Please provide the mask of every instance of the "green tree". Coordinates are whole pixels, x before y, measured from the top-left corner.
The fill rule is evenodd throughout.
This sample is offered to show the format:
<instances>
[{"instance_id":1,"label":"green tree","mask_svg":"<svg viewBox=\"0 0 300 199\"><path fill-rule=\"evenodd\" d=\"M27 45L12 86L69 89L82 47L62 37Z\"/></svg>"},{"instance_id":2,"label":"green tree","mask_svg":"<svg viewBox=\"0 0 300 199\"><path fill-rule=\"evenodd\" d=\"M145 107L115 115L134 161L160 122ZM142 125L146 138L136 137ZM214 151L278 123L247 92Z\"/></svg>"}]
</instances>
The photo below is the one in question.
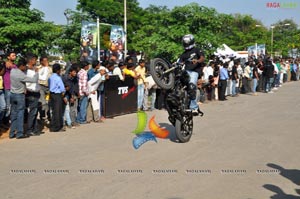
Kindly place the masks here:
<instances>
[{"instance_id":1,"label":"green tree","mask_svg":"<svg viewBox=\"0 0 300 199\"><path fill-rule=\"evenodd\" d=\"M292 49L299 48L299 43L295 42L300 40L299 39L299 30L297 29L297 25L293 20L289 19L286 20L280 21L274 24L273 27L273 52L277 52L277 54L281 54L283 57L287 57L289 55L288 52Z\"/></svg>"},{"instance_id":2,"label":"green tree","mask_svg":"<svg viewBox=\"0 0 300 199\"><path fill-rule=\"evenodd\" d=\"M81 28L81 24L82 20L92 21L90 20L92 20L90 16L86 13L84 13L67 9L65 12L67 16L68 20L68 25L66 25L60 26L61 32L61 33L53 42L56 47L53 51L59 52L63 54L65 60L76 61L80 60L79 59L80 53L80 44Z\"/></svg>"},{"instance_id":3,"label":"green tree","mask_svg":"<svg viewBox=\"0 0 300 199\"><path fill-rule=\"evenodd\" d=\"M218 46L220 42L218 36L221 31L221 22L215 9L208 8L194 3L181 7L175 7L174 9L170 10L165 7L161 7L151 6L145 10L146 14L143 18L141 28L137 30L133 38L134 41L137 41L133 45L135 49L145 51L149 58L160 56L164 57L170 60L174 60L182 53L183 49L181 43L182 36L186 34L194 34L197 45L207 53L212 53Z\"/></svg>"},{"instance_id":4,"label":"green tree","mask_svg":"<svg viewBox=\"0 0 300 199\"><path fill-rule=\"evenodd\" d=\"M31 5L31 1L29 0L0 0L1 9L2 8L20 8L29 9L30 5Z\"/></svg>"},{"instance_id":5,"label":"green tree","mask_svg":"<svg viewBox=\"0 0 300 199\"><path fill-rule=\"evenodd\" d=\"M181 39L183 35L191 33L195 36L197 45L208 54L214 52L221 44L225 43L235 50L245 50L256 43L261 44L266 44L269 52L271 51L271 30L263 26L261 22L255 19L250 15L245 15L237 14L231 15L219 13L214 9L201 6L195 2L184 6L176 7L171 10L166 7L150 5L147 9L140 8L137 0L127 0L128 6L127 12L128 14L128 27L127 31L128 45L128 49L143 51L150 58L159 56L172 60L176 59L183 50L181 44ZM113 0L101 0L97 1L89 0L79 0L78 8L87 12L94 17L99 16L102 22L119 25L123 24L123 0L111 1ZM299 31L294 26L290 26L288 32L289 37L282 38L277 35L278 31L274 28L274 49L287 53L287 49L299 45ZM283 46L289 46L284 49ZM275 45L275 38L277 43Z\"/></svg>"},{"instance_id":6,"label":"green tree","mask_svg":"<svg viewBox=\"0 0 300 199\"><path fill-rule=\"evenodd\" d=\"M297 50L297 54L296 54L299 58L300 54L300 29L298 28L293 36L293 40L290 45L289 44L290 49L295 49Z\"/></svg>"},{"instance_id":7,"label":"green tree","mask_svg":"<svg viewBox=\"0 0 300 199\"><path fill-rule=\"evenodd\" d=\"M222 32L220 35L222 41L228 45L234 50L246 50L248 46L252 46L256 43L261 44L265 44L267 40L268 32L266 28L257 20L256 20L249 15L240 15L242 14L228 15L222 14L221 21L222 19Z\"/></svg>"},{"instance_id":8,"label":"green tree","mask_svg":"<svg viewBox=\"0 0 300 199\"><path fill-rule=\"evenodd\" d=\"M123 26L124 22L124 0L100 0L96 1L92 0L78 0L78 9L88 13L93 18L94 22L98 16L101 23L108 23L114 25L119 25ZM141 21L141 17L143 14L143 9L139 7L139 4L137 0L127 0L127 33L128 49L132 48L131 45L133 41L132 36L137 29L139 29ZM109 26L102 29L102 26L100 36L102 37L104 33L108 30Z\"/></svg>"},{"instance_id":9,"label":"green tree","mask_svg":"<svg viewBox=\"0 0 300 199\"><path fill-rule=\"evenodd\" d=\"M134 42L132 45L135 50L146 52L145 53L148 57L163 56L168 58L170 52L172 52L178 48L178 45L174 42L170 43L170 36L168 34L172 32L167 29L170 27L171 19L169 16L169 10L165 7L159 7L151 6L143 12L144 14L142 19L140 28L135 31L132 39Z\"/></svg>"},{"instance_id":10,"label":"green tree","mask_svg":"<svg viewBox=\"0 0 300 199\"><path fill-rule=\"evenodd\" d=\"M44 23L43 18L44 14L38 10L35 9L31 10L29 9L30 1L19 1L9 1L9 4L4 4L5 6L0 8L0 46L5 46L6 48L13 49L18 52L26 52L30 51L38 54L43 53L48 50L52 47L52 42L59 33L53 23L45 22ZM2 6L3 1L1 1Z\"/></svg>"},{"instance_id":11,"label":"green tree","mask_svg":"<svg viewBox=\"0 0 300 199\"><path fill-rule=\"evenodd\" d=\"M142 19L142 27L136 31L133 40L136 41L133 45L135 49L144 51L148 54L150 58L157 56L162 56L173 60L177 58L183 50L181 44L181 39L183 35L190 33L194 35L198 46L208 54L212 54L221 44L226 43L235 50L243 50L248 46L254 45L254 43L265 43L265 39L267 36L267 29L263 27L257 29L256 25L260 22L247 15L234 15L220 14L214 9L193 3L180 7L175 7L174 9L170 10L165 7L158 7L151 5L149 8L145 9L146 14Z\"/></svg>"}]
</instances>

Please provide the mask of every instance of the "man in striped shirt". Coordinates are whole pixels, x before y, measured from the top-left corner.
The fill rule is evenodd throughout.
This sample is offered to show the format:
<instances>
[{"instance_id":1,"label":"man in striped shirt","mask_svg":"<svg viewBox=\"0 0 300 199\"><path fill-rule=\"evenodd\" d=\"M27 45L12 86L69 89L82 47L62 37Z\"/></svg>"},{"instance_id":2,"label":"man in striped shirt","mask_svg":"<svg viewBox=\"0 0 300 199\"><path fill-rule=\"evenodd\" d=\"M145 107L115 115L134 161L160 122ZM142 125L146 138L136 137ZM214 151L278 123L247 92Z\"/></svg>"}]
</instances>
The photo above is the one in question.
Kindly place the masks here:
<instances>
[{"instance_id":1,"label":"man in striped shirt","mask_svg":"<svg viewBox=\"0 0 300 199\"><path fill-rule=\"evenodd\" d=\"M89 93L88 86L88 78L87 71L89 68L89 63L84 61L82 62L81 63L81 70L78 72L77 77L78 75L79 94L79 102L78 107L79 105L79 111L77 117L77 123L81 124L85 124L87 123L86 119L87 113L88 97Z\"/></svg>"}]
</instances>

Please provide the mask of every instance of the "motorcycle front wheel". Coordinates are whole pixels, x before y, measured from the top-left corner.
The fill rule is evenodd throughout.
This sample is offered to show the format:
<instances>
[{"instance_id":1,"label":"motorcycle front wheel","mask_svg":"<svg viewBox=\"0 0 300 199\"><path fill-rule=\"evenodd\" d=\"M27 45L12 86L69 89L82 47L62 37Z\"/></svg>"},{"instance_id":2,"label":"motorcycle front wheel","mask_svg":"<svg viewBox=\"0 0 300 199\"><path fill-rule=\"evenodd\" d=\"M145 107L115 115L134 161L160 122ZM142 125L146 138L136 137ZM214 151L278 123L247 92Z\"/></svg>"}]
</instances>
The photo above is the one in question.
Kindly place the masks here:
<instances>
[{"instance_id":1,"label":"motorcycle front wheel","mask_svg":"<svg viewBox=\"0 0 300 199\"><path fill-rule=\"evenodd\" d=\"M192 135L193 127L193 117L189 115L185 115L182 117L182 121L181 121L178 119L176 119L175 126L175 133L177 138L181 143L185 143L189 141Z\"/></svg>"},{"instance_id":2,"label":"motorcycle front wheel","mask_svg":"<svg viewBox=\"0 0 300 199\"><path fill-rule=\"evenodd\" d=\"M151 74L153 79L157 85L163 89L164 89L168 90L174 87L175 80L174 73L173 71L165 72L170 69L169 64L164 60L160 58L156 58L150 61L150 74Z\"/></svg>"}]
</instances>

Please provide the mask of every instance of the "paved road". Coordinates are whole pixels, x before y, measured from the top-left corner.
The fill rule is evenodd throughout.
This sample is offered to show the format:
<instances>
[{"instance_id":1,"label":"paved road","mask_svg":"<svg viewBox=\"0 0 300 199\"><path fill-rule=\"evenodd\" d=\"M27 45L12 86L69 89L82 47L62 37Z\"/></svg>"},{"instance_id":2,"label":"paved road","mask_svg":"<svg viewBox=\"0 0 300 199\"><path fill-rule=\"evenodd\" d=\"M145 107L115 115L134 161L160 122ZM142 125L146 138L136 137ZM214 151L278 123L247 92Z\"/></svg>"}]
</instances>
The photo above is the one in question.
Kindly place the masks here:
<instances>
[{"instance_id":1,"label":"paved road","mask_svg":"<svg viewBox=\"0 0 300 199\"><path fill-rule=\"evenodd\" d=\"M259 96L242 95L224 102L214 102L202 105L205 114L205 118L195 118L194 134L189 143L183 144L176 143L168 139L158 139L158 143L148 142L136 151L132 145L133 134L131 132L135 127L137 118L136 114L121 116L107 121L103 124L89 124L74 130L69 130L65 133L46 133L45 135L24 140L13 140L5 139L0 141L0 199L141 199L264 199L272 197L278 199L300 199L300 194L295 191L300 188L300 161L299 157L300 147L300 82L288 83L274 94L259 94ZM148 118L154 114L158 122L172 132L174 128L169 125L166 111L148 112Z\"/></svg>"}]
</instances>

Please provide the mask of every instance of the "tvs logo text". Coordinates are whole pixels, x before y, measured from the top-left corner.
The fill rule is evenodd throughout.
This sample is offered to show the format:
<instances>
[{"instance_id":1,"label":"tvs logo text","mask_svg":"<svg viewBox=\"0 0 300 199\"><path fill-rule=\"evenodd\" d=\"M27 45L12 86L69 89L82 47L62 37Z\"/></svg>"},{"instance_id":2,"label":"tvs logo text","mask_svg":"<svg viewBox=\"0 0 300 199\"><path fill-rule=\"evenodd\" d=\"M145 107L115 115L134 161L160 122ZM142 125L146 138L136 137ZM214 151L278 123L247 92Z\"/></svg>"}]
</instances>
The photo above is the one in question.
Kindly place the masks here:
<instances>
[{"instance_id":1,"label":"tvs logo text","mask_svg":"<svg viewBox=\"0 0 300 199\"><path fill-rule=\"evenodd\" d=\"M128 93L128 86L124 87L118 87L118 95L120 95Z\"/></svg>"}]
</instances>

